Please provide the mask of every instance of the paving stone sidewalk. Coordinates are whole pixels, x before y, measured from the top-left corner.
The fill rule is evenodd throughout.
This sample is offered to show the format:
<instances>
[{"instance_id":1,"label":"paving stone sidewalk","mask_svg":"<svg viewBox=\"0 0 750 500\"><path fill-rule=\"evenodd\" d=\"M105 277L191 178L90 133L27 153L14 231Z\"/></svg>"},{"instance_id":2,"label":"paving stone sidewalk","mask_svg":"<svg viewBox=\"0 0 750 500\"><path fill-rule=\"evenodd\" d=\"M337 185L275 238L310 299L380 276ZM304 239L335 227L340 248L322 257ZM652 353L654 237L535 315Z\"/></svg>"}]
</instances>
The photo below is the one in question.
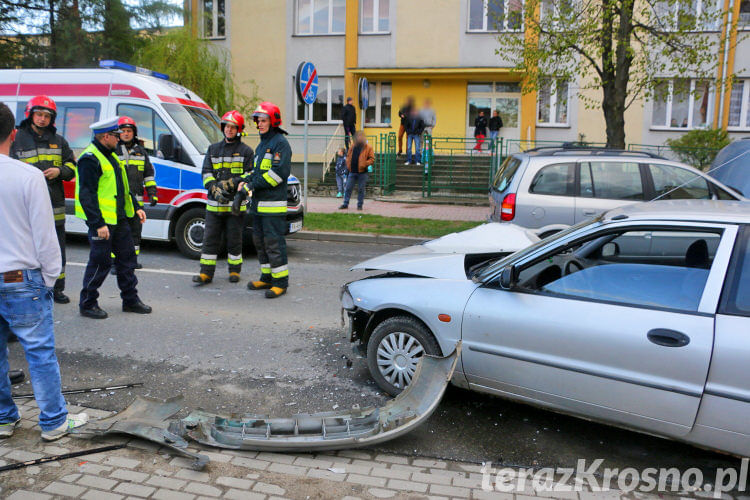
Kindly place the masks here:
<instances>
[{"instance_id":1,"label":"paving stone sidewalk","mask_svg":"<svg viewBox=\"0 0 750 500\"><path fill-rule=\"evenodd\" d=\"M290 498L297 499L318 498L435 499L462 498L512 500L527 500L533 497L577 499L650 498L650 495L624 496L618 491L593 493L589 491L555 492L534 491L528 480L522 492L483 491L481 466L476 464L385 454L366 449L314 454L287 454L209 449L194 449L209 456L211 461L204 471L192 471L189 459L171 455L165 450L145 441L113 438L92 441L68 436L52 444L41 442L36 424L38 409L33 400L21 406L23 420L13 437L0 442L0 465L119 443L128 443L126 448L0 473L0 498L11 500L69 498L112 500L147 498L167 500L220 498L257 500ZM70 406L72 412L85 411L93 418L102 418L110 412Z\"/></svg>"},{"instance_id":2,"label":"paving stone sidewalk","mask_svg":"<svg viewBox=\"0 0 750 500\"><path fill-rule=\"evenodd\" d=\"M489 206L472 206L439 204L386 202L366 199L364 205L363 213L394 217L398 217L445 220L474 221L486 221L490 212ZM326 213L347 212L338 208L343 200L333 197L315 197L309 196L307 212ZM350 213L357 213L356 200L351 202L348 211Z\"/></svg>"}]
</instances>

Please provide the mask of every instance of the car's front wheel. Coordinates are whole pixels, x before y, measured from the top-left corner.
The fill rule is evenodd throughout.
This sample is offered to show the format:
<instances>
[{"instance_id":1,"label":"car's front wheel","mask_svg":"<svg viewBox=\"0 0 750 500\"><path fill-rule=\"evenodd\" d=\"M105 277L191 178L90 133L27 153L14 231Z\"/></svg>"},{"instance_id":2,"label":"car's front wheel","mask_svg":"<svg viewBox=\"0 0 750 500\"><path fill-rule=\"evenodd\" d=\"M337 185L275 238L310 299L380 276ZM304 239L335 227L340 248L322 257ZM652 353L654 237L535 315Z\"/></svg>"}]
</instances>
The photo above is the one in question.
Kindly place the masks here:
<instances>
[{"instance_id":1,"label":"car's front wheel","mask_svg":"<svg viewBox=\"0 0 750 500\"><path fill-rule=\"evenodd\" d=\"M424 325L413 317L405 316L397 316L386 319L376 327L369 339L367 349L367 360L369 371L379 387L392 396L396 396L406 388L412 380L418 363L424 354L435 355L441 355L440 347L434 337Z\"/></svg>"}]
</instances>

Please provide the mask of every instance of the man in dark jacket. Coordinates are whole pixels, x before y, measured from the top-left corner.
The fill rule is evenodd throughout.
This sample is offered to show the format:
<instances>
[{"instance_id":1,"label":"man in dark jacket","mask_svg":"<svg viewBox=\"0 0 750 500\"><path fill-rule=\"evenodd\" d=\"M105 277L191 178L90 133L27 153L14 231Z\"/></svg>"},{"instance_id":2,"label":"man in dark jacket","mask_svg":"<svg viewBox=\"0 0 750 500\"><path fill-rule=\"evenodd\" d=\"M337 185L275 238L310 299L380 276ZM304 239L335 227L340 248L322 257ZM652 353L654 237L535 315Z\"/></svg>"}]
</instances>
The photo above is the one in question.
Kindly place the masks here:
<instances>
[{"instance_id":1,"label":"man in dark jacket","mask_svg":"<svg viewBox=\"0 0 750 500\"><path fill-rule=\"evenodd\" d=\"M474 123L475 130L474 131L474 135L477 141L474 150L481 151L482 145L487 134L487 119L485 115L483 110L480 110L478 115Z\"/></svg>"},{"instance_id":2,"label":"man in dark jacket","mask_svg":"<svg viewBox=\"0 0 750 500\"><path fill-rule=\"evenodd\" d=\"M410 114L407 118L405 127L407 135L407 158L405 165L413 164L421 165L420 161L421 157L421 139L425 128L425 124L418 110L413 108ZM414 154L412 154L412 145L414 145L416 150Z\"/></svg>"},{"instance_id":3,"label":"man in dark jacket","mask_svg":"<svg viewBox=\"0 0 750 500\"><path fill-rule=\"evenodd\" d=\"M63 182L74 179L76 167L74 155L67 142L61 135L57 134L55 126L56 104L51 98L41 95L31 99L26 107L26 117L19 126L15 141L10 149L10 156L23 162L34 165L44 173L51 200L57 235L62 257L62 271L53 287L54 301L60 304L70 303L70 299L64 294L66 253L65 248L65 196Z\"/></svg>"},{"instance_id":4,"label":"man in dark jacket","mask_svg":"<svg viewBox=\"0 0 750 500\"><path fill-rule=\"evenodd\" d=\"M114 265L117 271L117 283L121 291L122 311L143 314L151 313L152 309L140 300L136 287L138 282L134 272L136 259L128 218L137 215L141 223L145 223L146 215L130 192L126 172L115 151L119 140L119 129L117 116L89 125L94 134L94 140L83 152L79 160L76 181L75 210L76 216L84 220L88 227L88 237L90 244L90 255L84 275L79 305L80 314L93 319L105 319L109 315L98 306L99 288L106 278L112 265L111 254L115 255Z\"/></svg>"},{"instance_id":5,"label":"man in dark jacket","mask_svg":"<svg viewBox=\"0 0 750 500\"><path fill-rule=\"evenodd\" d=\"M342 119L345 136L345 145L348 150L350 141L351 136L353 136L356 130L356 110L352 104L353 100L352 97L347 97L347 102L342 111Z\"/></svg>"},{"instance_id":6,"label":"man in dark jacket","mask_svg":"<svg viewBox=\"0 0 750 500\"><path fill-rule=\"evenodd\" d=\"M287 209L287 184L291 169L292 150L285 136L287 133L281 128L282 122L280 108L271 102L261 102L252 114L261 138L257 148L257 154L251 175L244 177L241 187L247 194L252 193L253 227L253 239L261 270L260 280L248 282L248 289L253 290L265 289L265 298L276 298L286 293L289 282L288 260L285 236L287 227L286 217Z\"/></svg>"},{"instance_id":7,"label":"man in dark jacket","mask_svg":"<svg viewBox=\"0 0 750 500\"><path fill-rule=\"evenodd\" d=\"M120 129L120 141L117 147L117 153L120 160L124 163L128 178L130 190L138 204L138 208L143 208L143 200L144 186L147 193L151 207L155 206L158 202L156 181L154 169L149 159L148 153L143 146L143 142L137 138L137 127L133 119L123 115L118 122ZM140 253L140 246L142 230L142 225L138 216L129 218L130 227L135 249L136 259ZM136 269L142 268L141 264L136 261ZM113 273L116 271L113 266Z\"/></svg>"},{"instance_id":8,"label":"man in dark jacket","mask_svg":"<svg viewBox=\"0 0 750 500\"><path fill-rule=\"evenodd\" d=\"M493 146L497 140L499 134L499 130L503 127L503 123L502 119L499 115L498 110L494 110L492 116L489 121L489 127L490 139Z\"/></svg>"},{"instance_id":9,"label":"man in dark jacket","mask_svg":"<svg viewBox=\"0 0 750 500\"><path fill-rule=\"evenodd\" d=\"M245 123L243 115L234 109L222 115L221 126L224 137L221 141L210 145L204 158L202 173L204 186L208 190L205 220L205 229L200 261L200 270L198 275L193 276L193 282L200 286L209 283L213 280L218 255L222 240L222 233L226 234L228 260L229 280L232 284L239 282L242 263L242 234L246 205L242 205L239 213L235 214L231 212L233 200L243 176L252 170L254 151L240 140Z\"/></svg>"},{"instance_id":10,"label":"man in dark jacket","mask_svg":"<svg viewBox=\"0 0 750 500\"><path fill-rule=\"evenodd\" d=\"M406 132L406 122L415 106L415 101L413 96L409 96L406 102L399 110L398 115L400 119L400 125L398 133L398 155L401 155L403 150L403 137Z\"/></svg>"}]
</instances>

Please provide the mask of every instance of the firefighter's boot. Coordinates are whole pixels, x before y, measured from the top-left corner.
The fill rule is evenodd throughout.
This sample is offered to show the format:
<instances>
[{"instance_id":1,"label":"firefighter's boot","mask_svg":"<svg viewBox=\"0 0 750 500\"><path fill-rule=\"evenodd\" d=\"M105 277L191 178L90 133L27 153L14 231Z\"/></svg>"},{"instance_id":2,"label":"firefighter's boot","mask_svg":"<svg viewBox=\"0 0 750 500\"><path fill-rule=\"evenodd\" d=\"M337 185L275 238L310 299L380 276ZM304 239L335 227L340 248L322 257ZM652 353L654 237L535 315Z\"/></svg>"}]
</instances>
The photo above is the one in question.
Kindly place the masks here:
<instances>
[{"instance_id":1,"label":"firefighter's boot","mask_svg":"<svg viewBox=\"0 0 750 500\"><path fill-rule=\"evenodd\" d=\"M279 297L284 294L286 293L287 289L285 288L275 287L275 286L265 291L265 297L270 299Z\"/></svg>"}]
</instances>

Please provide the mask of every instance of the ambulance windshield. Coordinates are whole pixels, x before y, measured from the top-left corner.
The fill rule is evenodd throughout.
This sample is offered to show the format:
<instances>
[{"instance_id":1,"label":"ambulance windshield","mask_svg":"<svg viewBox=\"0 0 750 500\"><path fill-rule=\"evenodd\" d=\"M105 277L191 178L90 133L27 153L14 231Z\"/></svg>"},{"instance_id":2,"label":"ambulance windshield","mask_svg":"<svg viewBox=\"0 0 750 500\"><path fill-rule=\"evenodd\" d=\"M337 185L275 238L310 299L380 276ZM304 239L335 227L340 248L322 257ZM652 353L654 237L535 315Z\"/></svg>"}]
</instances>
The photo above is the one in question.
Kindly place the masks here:
<instances>
[{"instance_id":1,"label":"ambulance windshield","mask_svg":"<svg viewBox=\"0 0 750 500\"><path fill-rule=\"evenodd\" d=\"M181 104L164 103L163 107L175 121L200 154L205 154L210 144L220 141L223 137L220 128L220 122L219 118L212 110L180 105Z\"/></svg>"}]
</instances>

